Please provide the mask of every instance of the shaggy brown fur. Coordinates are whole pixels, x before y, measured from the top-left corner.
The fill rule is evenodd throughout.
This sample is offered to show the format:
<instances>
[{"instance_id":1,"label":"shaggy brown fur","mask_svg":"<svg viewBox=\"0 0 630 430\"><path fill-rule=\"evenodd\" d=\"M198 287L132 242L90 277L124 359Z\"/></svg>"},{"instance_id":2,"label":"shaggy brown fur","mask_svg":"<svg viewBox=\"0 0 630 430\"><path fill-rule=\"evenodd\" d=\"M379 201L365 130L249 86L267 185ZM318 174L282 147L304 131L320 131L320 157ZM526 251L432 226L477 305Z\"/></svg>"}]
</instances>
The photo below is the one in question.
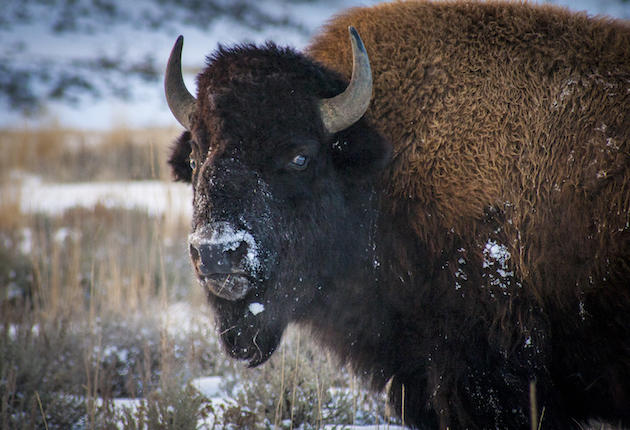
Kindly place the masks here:
<instances>
[{"instance_id":1,"label":"shaggy brown fur","mask_svg":"<svg viewBox=\"0 0 630 430\"><path fill-rule=\"evenodd\" d=\"M394 146L395 159L386 182L393 202L404 202L397 212L408 212L419 236L436 252L444 248L443 238L435 234L437 228L465 236L478 235L479 221L498 211L508 223L502 225L504 240L524 281L529 281L539 299L563 306L568 297L591 289L592 283L606 276L604 266L628 267L630 208L630 23L593 18L548 6L528 6L498 2L427 2L387 3L373 8L355 9L334 19L307 50L312 57L349 78L351 62L347 37L348 24L357 27L369 54L374 78L374 96L367 117Z\"/></svg>"},{"instance_id":2,"label":"shaggy brown fur","mask_svg":"<svg viewBox=\"0 0 630 430\"><path fill-rule=\"evenodd\" d=\"M513 270L527 297L533 296L553 328L554 373L568 374L563 395L568 404L586 405L595 401L591 396L604 396L598 412L630 410L630 393L614 381L630 380L630 227L630 27L629 23L571 13L560 8L499 2L420 2L393 3L349 11L335 18L307 49L312 57L349 79L351 68L346 28L352 24L359 31L369 54L373 72L374 94L367 118L394 145L394 160L384 176L382 185L396 206L389 212L390 221L400 225L408 222L428 249L428 258L450 263L453 274L462 269L456 261L483 261L487 240L504 245L510 253L509 270ZM458 291L491 307L486 325L496 328L499 341L509 345L516 331L527 331L529 309L518 308L518 298L500 291L465 291L465 284ZM456 238L477 246L452 254ZM579 379L594 386L573 391ZM572 364L556 357L571 357Z\"/></svg>"}]
</instances>

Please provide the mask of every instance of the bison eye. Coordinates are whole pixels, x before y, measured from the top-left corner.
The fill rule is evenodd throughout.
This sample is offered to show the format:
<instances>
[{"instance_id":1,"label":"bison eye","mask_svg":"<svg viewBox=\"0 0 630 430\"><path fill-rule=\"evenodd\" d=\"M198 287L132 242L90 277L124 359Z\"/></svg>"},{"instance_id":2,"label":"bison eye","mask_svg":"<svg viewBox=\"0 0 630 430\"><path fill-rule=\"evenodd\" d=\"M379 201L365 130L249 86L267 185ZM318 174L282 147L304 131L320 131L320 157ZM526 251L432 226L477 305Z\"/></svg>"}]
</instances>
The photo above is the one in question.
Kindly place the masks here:
<instances>
[{"instance_id":1,"label":"bison eye","mask_svg":"<svg viewBox=\"0 0 630 430\"><path fill-rule=\"evenodd\" d=\"M194 171L196 167L196 161L194 159L190 158L189 161L190 168Z\"/></svg>"},{"instance_id":2,"label":"bison eye","mask_svg":"<svg viewBox=\"0 0 630 430\"><path fill-rule=\"evenodd\" d=\"M298 154L290 161L289 166L291 168L295 170L304 170L308 166L309 160L310 160L308 156L303 154Z\"/></svg>"}]
</instances>

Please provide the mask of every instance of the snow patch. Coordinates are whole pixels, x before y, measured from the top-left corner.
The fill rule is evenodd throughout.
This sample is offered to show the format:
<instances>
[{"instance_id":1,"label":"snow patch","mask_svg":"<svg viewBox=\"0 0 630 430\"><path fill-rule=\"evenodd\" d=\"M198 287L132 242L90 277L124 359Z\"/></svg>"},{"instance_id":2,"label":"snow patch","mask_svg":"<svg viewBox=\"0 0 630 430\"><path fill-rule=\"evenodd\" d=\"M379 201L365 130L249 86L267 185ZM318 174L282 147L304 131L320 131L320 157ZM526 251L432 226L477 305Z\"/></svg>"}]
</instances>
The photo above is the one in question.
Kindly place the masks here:
<instances>
[{"instance_id":1,"label":"snow patch","mask_svg":"<svg viewBox=\"0 0 630 430\"><path fill-rule=\"evenodd\" d=\"M485 246L484 253L485 256L491 258L503 266L511 256L505 245L498 244L498 243L489 239ZM484 268L492 266L495 263L490 261L486 258L484 261Z\"/></svg>"},{"instance_id":2,"label":"snow patch","mask_svg":"<svg viewBox=\"0 0 630 430\"><path fill-rule=\"evenodd\" d=\"M257 315L265 310L265 309L264 305L260 303L254 302L255 303L251 303L248 308L250 312L254 315Z\"/></svg>"},{"instance_id":3,"label":"snow patch","mask_svg":"<svg viewBox=\"0 0 630 430\"><path fill-rule=\"evenodd\" d=\"M168 306L164 311L160 313L162 326L171 337L179 337L189 335L193 333L198 333L204 336L212 336L214 333L214 328L213 318L202 309L195 309L190 303L182 302L177 302Z\"/></svg>"},{"instance_id":4,"label":"snow patch","mask_svg":"<svg viewBox=\"0 0 630 430\"><path fill-rule=\"evenodd\" d=\"M18 248L23 255L28 255L32 252L33 248L33 234L31 229L27 227L22 229L22 234L20 242Z\"/></svg>"},{"instance_id":5,"label":"snow patch","mask_svg":"<svg viewBox=\"0 0 630 430\"><path fill-rule=\"evenodd\" d=\"M69 239L73 241L79 241L81 234L78 230L66 227L60 227L55 233L53 237L55 242L62 244Z\"/></svg>"},{"instance_id":6,"label":"snow patch","mask_svg":"<svg viewBox=\"0 0 630 430\"><path fill-rule=\"evenodd\" d=\"M499 275L504 278L513 275L513 272L507 271L508 267L507 261L512 257L506 246L489 239L483 251L484 257L483 264L483 268L488 268L498 265L496 270Z\"/></svg>"},{"instance_id":7,"label":"snow patch","mask_svg":"<svg viewBox=\"0 0 630 430\"><path fill-rule=\"evenodd\" d=\"M139 209L145 210L151 215L163 215L161 214L192 216L190 202L192 198L192 191L189 185L178 183L170 183L158 181L101 182L79 183L53 183L43 182L39 177L27 177L22 181L20 206L22 211L30 213L36 213L40 212L57 215L73 207L92 208L100 204L108 208ZM60 233L58 240L65 239Z\"/></svg>"},{"instance_id":8,"label":"snow patch","mask_svg":"<svg viewBox=\"0 0 630 430\"><path fill-rule=\"evenodd\" d=\"M208 398L218 397L225 394L221 386L223 380L221 376L211 376L205 377L196 378L191 381L191 385L204 396Z\"/></svg>"},{"instance_id":9,"label":"snow patch","mask_svg":"<svg viewBox=\"0 0 630 430\"><path fill-rule=\"evenodd\" d=\"M482 264L483 268L491 270L483 276L488 277L491 286L500 287L503 295L508 295L508 287L513 284L511 279L514 275L514 272L509 270L508 262L511 257L510 253L505 245L498 243L490 238L484 246L483 253L484 258ZM516 281L515 285L520 287L520 283ZM494 293L491 289L491 296L494 297Z\"/></svg>"}]
</instances>

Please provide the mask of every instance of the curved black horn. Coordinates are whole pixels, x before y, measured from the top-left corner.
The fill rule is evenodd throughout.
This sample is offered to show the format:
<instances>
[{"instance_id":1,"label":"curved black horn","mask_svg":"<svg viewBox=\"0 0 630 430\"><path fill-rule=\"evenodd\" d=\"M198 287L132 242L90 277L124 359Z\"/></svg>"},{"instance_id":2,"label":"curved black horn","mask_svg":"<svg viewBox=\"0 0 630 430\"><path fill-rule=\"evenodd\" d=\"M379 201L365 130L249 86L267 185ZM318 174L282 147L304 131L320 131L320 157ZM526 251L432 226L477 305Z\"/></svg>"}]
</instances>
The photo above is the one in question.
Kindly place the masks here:
<instances>
[{"instance_id":1,"label":"curved black horn","mask_svg":"<svg viewBox=\"0 0 630 430\"><path fill-rule=\"evenodd\" d=\"M332 98L324 99L320 100L320 112L323 123L329 133L335 133L349 127L361 118L364 114L369 106L372 94L372 78L370 65L368 56L362 41L357 31L354 27L350 26L349 30L352 47L353 57L353 65L351 81L344 92Z\"/></svg>"},{"instance_id":2,"label":"curved black horn","mask_svg":"<svg viewBox=\"0 0 630 430\"><path fill-rule=\"evenodd\" d=\"M189 131L191 124L191 114L195 111L196 101L195 97L187 90L183 80L181 66L181 55L183 43L183 36L179 35L172 49L168 62L166 70L164 84L167 103L171 111L180 124Z\"/></svg>"}]
</instances>

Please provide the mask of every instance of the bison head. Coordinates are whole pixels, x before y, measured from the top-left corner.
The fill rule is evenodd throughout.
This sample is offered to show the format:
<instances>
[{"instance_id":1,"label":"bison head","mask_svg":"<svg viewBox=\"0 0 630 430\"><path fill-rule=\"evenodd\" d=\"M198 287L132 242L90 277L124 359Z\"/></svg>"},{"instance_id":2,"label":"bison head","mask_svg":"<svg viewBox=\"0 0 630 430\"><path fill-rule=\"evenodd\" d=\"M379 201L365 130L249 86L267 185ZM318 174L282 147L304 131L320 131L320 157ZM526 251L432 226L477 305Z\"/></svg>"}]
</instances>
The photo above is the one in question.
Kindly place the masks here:
<instances>
[{"instance_id":1,"label":"bison head","mask_svg":"<svg viewBox=\"0 0 630 430\"><path fill-rule=\"evenodd\" d=\"M366 263L370 251L369 234L372 216L372 180L389 159L390 147L362 118L371 99L371 73L366 51L356 30L350 28L353 51L353 76L348 85L336 74L295 51L270 44L260 47L245 45L229 49L220 47L197 78L198 93L196 98L185 89L181 74L182 37L177 40L168 63L165 81L167 101L176 119L187 129L176 142L169 161L177 179L191 182L194 191L192 231L189 237L189 252L199 283L208 290L209 301L215 309L221 337L228 352L254 366L263 362L275 351L287 323L307 318L310 309L324 302L341 279L354 276Z\"/></svg>"}]
</instances>

